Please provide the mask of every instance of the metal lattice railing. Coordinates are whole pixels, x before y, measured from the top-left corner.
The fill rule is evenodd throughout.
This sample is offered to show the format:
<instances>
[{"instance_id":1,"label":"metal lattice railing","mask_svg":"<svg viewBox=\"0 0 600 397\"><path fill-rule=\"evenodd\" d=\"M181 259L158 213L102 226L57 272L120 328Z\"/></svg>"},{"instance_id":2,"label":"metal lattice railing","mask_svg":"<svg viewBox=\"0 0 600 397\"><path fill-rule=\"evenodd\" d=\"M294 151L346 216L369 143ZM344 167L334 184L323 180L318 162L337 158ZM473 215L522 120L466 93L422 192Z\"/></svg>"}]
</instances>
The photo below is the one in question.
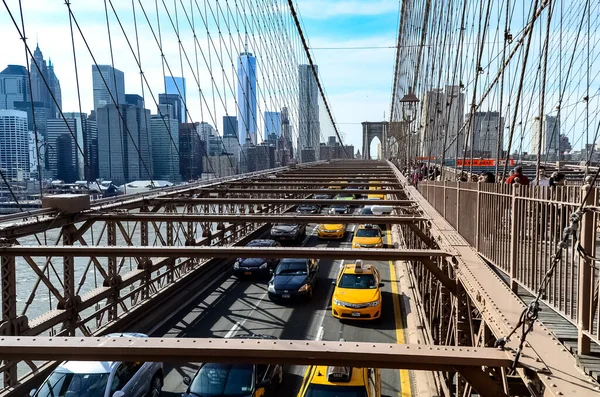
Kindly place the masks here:
<instances>
[{"instance_id":1,"label":"metal lattice railing","mask_svg":"<svg viewBox=\"0 0 600 397\"><path fill-rule=\"evenodd\" d=\"M481 256L500 270L516 292L519 286L530 292L537 291L543 276L551 264L551 258L573 211L577 209L582 199L582 188L578 186L544 187L532 187L465 182L428 181L418 185L420 192L471 245L476 248ZM573 241L554 272L544 297L544 302L574 325L583 328L581 334L600 344L600 330L598 326L598 269L590 263L582 268L584 261L577 252L578 241ZM595 258L598 244L598 215L592 211L580 230L592 233L593 246L589 247ZM590 202L595 204L598 200L598 191L595 187ZM589 313L581 323L582 313ZM579 287L592 284L590 289Z\"/></svg>"}]
</instances>

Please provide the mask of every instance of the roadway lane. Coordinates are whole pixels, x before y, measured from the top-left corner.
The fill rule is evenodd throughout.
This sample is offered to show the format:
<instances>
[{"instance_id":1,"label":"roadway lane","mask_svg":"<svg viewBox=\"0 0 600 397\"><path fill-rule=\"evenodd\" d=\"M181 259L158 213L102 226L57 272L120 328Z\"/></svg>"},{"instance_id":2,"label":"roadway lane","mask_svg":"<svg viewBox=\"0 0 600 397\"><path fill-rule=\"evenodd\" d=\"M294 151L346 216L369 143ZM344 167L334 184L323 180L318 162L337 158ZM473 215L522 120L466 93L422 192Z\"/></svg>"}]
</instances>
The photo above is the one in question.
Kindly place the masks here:
<instances>
[{"instance_id":1,"label":"roadway lane","mask_svg":"<svg viewBox=\"0 0 600 397\"><path fill-rule=\"evenodd\" d=\"M267 299L267 280L239 280L232 276L224 282L208 296L199 298L152 333L168 337L226 337L248 333L257 333L273 335L281 339L320 340L339 340L394 343L398 341L396 329L399 319L395 317L390 281L390 265L385 262L376 262L385 284L383 291L383 319L378 323L343 323L332 317L330 305L333 288L332 282L336 278L341 262L340 260L321 260L318 285L310 302L285 305L276 304ZM186 389L181 380L185 374L192 376L197 367L194 363L171 367L165 366L165 384L163 388L163 396L173 397L178 396ZM306 238L302 245L312 247L342 247L349 248L355 226L350 224L344 240L336 241L319 240L316 236L315 225L308 225ZM305 370L305 366L290 366L285 368L284 382L280 390L281 396L296 396ZM382 375L383 395L397 397L401 391L399 373L395 370L383 370ZM406 393L411 387L404 387Z\"/></svg>"}]
</instances>

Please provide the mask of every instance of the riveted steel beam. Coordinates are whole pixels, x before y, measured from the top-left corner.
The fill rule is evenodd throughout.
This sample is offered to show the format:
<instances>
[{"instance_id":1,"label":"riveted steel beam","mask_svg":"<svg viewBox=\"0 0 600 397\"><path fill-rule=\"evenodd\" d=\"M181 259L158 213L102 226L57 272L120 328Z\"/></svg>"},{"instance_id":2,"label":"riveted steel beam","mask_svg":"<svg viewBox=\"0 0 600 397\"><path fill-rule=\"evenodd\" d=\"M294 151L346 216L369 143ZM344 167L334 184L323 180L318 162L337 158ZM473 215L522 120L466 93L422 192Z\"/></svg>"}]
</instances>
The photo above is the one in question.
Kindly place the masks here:
<instances>
[{"instance_id":1,"label":"riveted steel beam","mask_svg":"<svg viewBox=\"0 0 600 397\"><path fill-rule=\"evenodd\" d=\"M234 186L257 186L255 185L265 186L325 186L338 184L344 186L348 185L353 187L357 186L392 187L398 188L402 186L397 182L393 182L383 183L379 182L375 183L369 182L359 182L352 180L340 184L339 180L325 181L288 181L282 182L269 179L256 181L243 181L228 183L225 185Z\"/></svg>"},{"instance_id":2,"label":"riveted steel beam","mask_svg":"<svg viewBox=\"0 0 600 397\"><path fill-rule=\"evenodd\" d=\"M303 204L326 205L335 205L340 204L340 200L332 199L275 198L254 198L218 197L200 198L175 197L171 198L159 198L147 200L150 204L172 202L179 204L193 204L197 205L208 204L243 204L247 205L262 204L275 204L296 205ZM411 200L370 200L356 199L348 202L349 205L356 206L387 205L385 206L409 206L415 203Z\"/></svg>"},{"instance_id":3,"label":"riveted steel beam","mask_svg":"<svg viewBox=\"0 0 600 397\"><path fill-rule=\"evenodd\" d=\"M109 361L208 362L260 363L296 364L301 365L338 365L362 367L428 370L451 370L458 367L507 367L512 363L507 354L496 349L399 344L290 340L238 339L152 338L61 337L1 337L0 342L0 358L7 360L54 360Z\"/></svg>"},{"instance_id":4,"label":"riveted steel beam","mask_svg":"<svg viewBox=\"0 0 600 397\"><path fill-rule=\"evenodd\" d=\"M170 213L132 213L128 214L120 213L92 213L87 215L96 220L101 221L127 221L131 222L144 221L169 222L217 222L238 223L252 222L305 224L309 223L346 224L395 224L412 223L427 220L427 218L415 216L377 216L371 215L367 216L355 215L307 215L285 214L246 214L242 215L204 214Z\"/></svg>"},{"instance_id":5,"label":"riveted steel beam","mask_svg":"<svg viewBox=\"0 0 600 397\"><path fill-rule=\"evenodd\" d=\"M249 188L245 189L241 188L234 188L223 186L212 188L200 188L196 189L196 193L218 193L241 194L320 194L337 194L341 193L360 194L369 194L369 191L361 189L319 189L315 188L291 189L285 187L285 184L282 184L282 188L278 189L274 188ZM376 194L384 194L388 195L393 194L403 194L406 192L402 189L384 189L376 191Z\"/></svg>"},{"instance_id":6,"label":"riveted steel beam","mask_svg":"<svg viewBox=\"0 0 600 397\"><path fill-rule=\"evenodd\" d=\"M21 246L0 247L0 256L9 258L16 256L44 257L61 256L84 257L156 257L179 258L191 257L204 258L304 258L337 259L393 260L420 260L420 258L443 257L451 256L447 252L440 250L417 250L385 249L311 248L286 247L282 248L228 247L208 246L196 247L182 246L155 246L151 247L129 246Z\"/></svg>"}]
</instances>

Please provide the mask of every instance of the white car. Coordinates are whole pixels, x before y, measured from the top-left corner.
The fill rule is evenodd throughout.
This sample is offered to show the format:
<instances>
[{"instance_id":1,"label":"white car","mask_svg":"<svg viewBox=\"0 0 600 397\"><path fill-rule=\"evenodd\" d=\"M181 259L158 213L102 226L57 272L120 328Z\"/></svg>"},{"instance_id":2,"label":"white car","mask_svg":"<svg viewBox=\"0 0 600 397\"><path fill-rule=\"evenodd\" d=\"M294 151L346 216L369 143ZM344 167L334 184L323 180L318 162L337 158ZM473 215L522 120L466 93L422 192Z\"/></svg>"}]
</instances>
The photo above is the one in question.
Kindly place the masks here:
<instances>
[{"instance_id":1,"label":"white car","mask_svg":"<svg viewBox=\"0 0 600 397\"><path fill-rule=\"evenodd\" d=\"M30 391L30 397L160 397L163 381L163 363L146 362L86 362L68 361L60 364L41 385L38 389ZM146 335L137 333L108 334L106 337L146 338Z\"/></svg>"}]
</instances>

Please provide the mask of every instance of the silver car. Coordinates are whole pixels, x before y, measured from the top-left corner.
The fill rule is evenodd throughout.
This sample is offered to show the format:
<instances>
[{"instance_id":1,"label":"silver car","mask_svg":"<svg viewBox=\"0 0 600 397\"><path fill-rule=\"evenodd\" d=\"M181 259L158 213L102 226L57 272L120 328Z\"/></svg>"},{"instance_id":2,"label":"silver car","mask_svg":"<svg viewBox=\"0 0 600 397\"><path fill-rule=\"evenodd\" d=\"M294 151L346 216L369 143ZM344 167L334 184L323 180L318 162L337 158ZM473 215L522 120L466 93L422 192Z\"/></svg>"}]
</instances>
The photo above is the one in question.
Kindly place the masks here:
<instances>
[{"instance_id":1,"label":"silver car","mask_svg":"<svg viewBox=\"0 0 600 397\"><path fill-rule=\"evenodd\" d=\"M59 396L80 397L160 397L163 381L163 363L146 362L86 362L68 361L60 364L42 384L39 388L30 392L30 397L55 397ZM148 335L137 333L119 333L106 335L106 337L112 337L144 338Z\"/></svg>"}]
</instances>

